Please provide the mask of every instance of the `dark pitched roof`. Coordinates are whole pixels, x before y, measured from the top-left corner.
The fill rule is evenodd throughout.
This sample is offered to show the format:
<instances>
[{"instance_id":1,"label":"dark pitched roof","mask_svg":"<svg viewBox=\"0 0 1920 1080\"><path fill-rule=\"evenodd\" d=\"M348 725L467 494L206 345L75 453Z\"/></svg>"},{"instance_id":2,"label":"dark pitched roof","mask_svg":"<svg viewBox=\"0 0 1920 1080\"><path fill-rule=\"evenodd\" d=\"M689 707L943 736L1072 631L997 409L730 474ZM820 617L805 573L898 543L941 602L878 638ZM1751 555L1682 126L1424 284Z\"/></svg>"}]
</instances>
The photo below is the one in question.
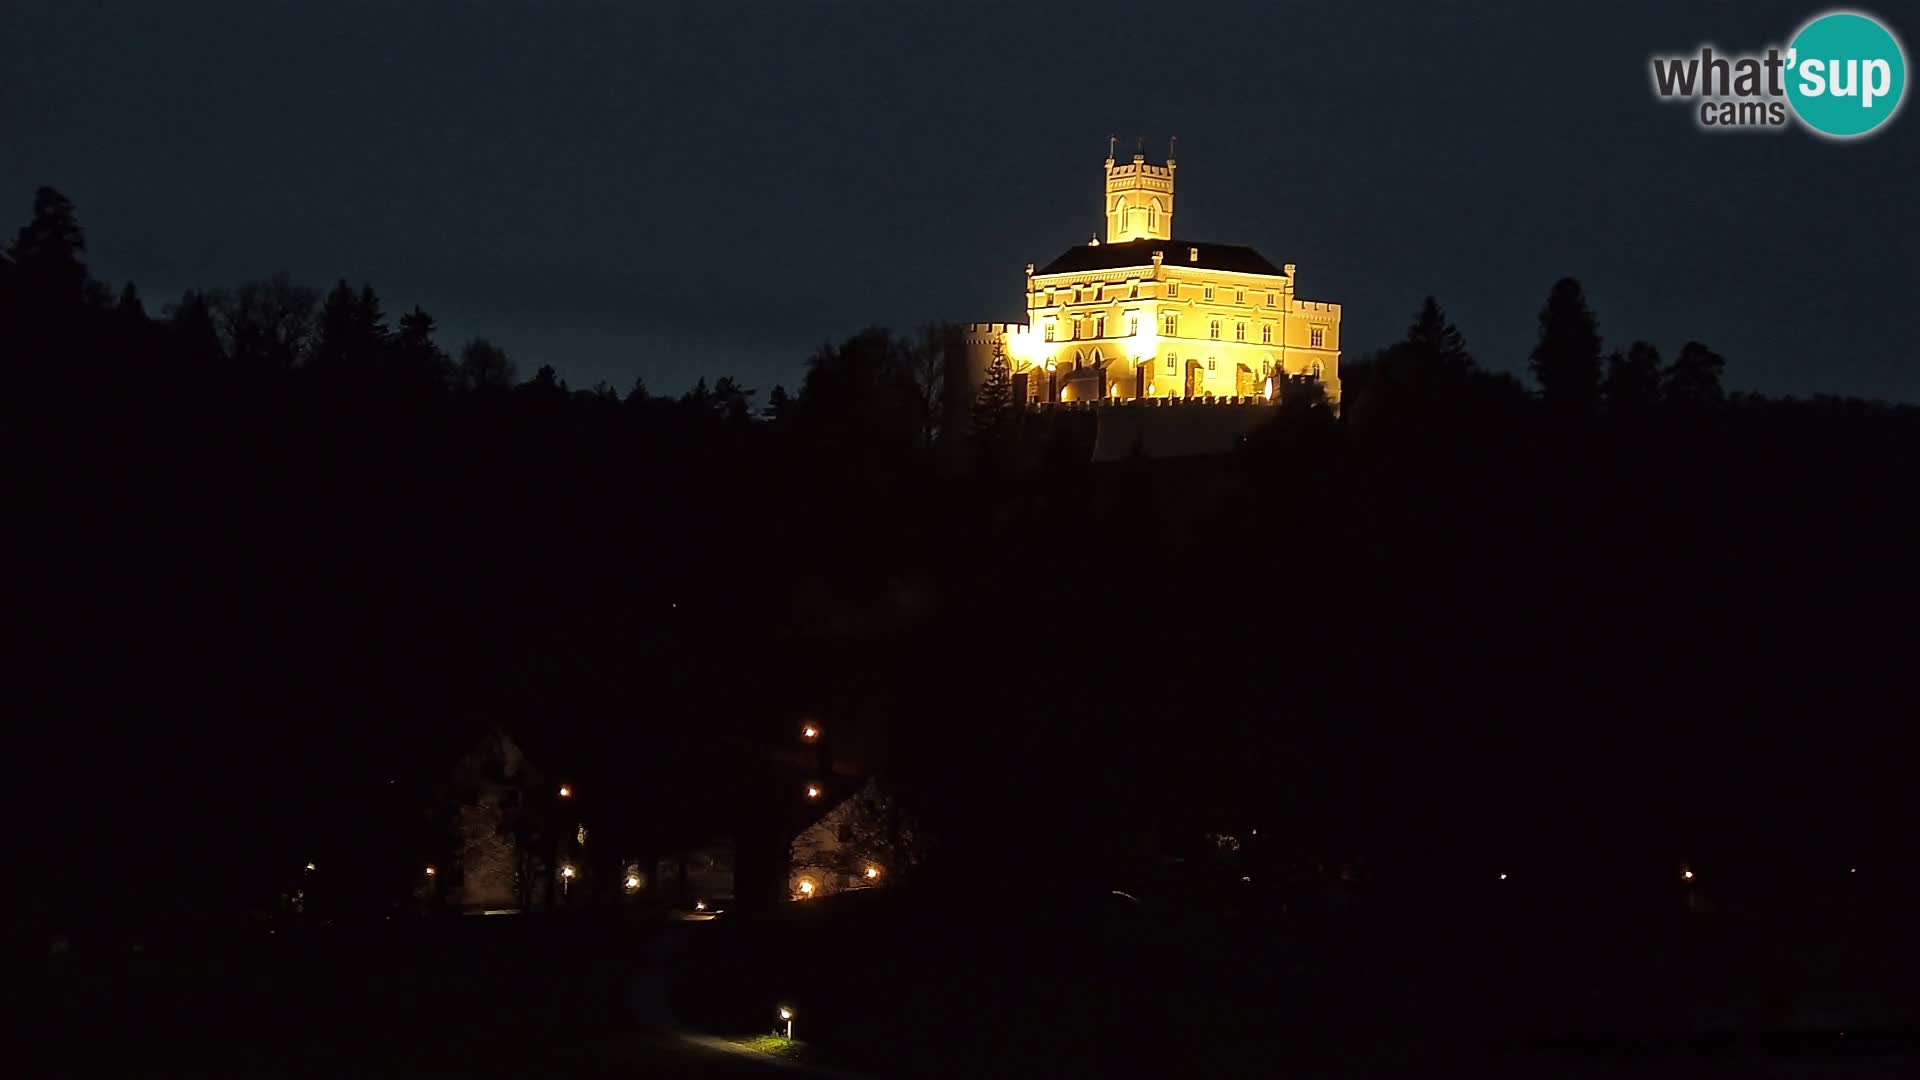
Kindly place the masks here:
<instances>
[{"instance_id":1,"label":"dark pitched roof","mask_svg":"<svg viewBox=\"0 0 1920 1080\"><path fill-rule=\"evenodd\" d=\"M1167 240L1142 239L1131 241L1078 246L1069 249L1039 270L1035 274L1058 274L1150 265L1153 251L1164 252L1164 263L1243 273L1281 275L1283 271L1250 247L1172 239ZM1193 249L1198 249L1198 260L1190 258Z\"/></svg>"}]
</instances>

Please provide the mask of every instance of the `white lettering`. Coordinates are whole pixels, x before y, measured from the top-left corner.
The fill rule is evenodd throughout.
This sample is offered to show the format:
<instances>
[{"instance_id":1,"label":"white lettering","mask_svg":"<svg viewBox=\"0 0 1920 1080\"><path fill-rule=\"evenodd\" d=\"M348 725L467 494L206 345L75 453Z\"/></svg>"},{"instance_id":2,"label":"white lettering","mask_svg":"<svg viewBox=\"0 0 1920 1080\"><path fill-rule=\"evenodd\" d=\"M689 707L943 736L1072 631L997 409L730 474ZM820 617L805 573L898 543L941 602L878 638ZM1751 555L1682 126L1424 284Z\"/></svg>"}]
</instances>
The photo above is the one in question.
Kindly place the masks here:
<instances>
[{"instance_id":1,"label":"white lettering","mask_svg":"<svg viewBox=\"0 0 1920 1080\"><path fill-rule=\"evenodd\" d=\"M1809 97L1819 97L1825 92L1824 77L1824 64L1822 60L1811 58L1800 63L1800 70L1802 81L1802 93Z\"/></svg>"},{"instance_id":2,"label":"white lettering","mask_svg":"<svg viewBox=\"0 0 1920 1080\"><path fill-rule=\"evenodd\" d=\"M1875 97L1885 97L1890 90L1891 80L1889 62L1883 59L1874 59L1866 62L1862 105L1869 109Z\"/></svg>"}]
</instances>

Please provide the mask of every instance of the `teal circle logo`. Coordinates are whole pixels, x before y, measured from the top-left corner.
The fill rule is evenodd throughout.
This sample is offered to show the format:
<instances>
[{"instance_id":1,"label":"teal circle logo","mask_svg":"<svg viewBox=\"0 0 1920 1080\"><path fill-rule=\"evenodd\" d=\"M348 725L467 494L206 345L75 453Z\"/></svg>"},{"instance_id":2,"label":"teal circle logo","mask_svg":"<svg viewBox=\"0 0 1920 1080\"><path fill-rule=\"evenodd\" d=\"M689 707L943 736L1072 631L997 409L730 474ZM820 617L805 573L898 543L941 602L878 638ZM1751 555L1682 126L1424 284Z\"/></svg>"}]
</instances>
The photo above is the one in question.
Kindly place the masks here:
<instances>
[{"instance_id":1,"label":"teal circle logo","mask_svg":"<svg viewBox=\"0 0 1920 1080\"><path fill-rule=\"evenodd\" d=\"M1799 119L1816 133L1835 138L1851 138L1865 135L1880 127L1900 109L1905 83L1905 58L1899 41L1888 28L1872 17L1852 11L1835 11L1817 17L1805 25L1788 45L1787 97Z\"/></svg>"}]
</instances>

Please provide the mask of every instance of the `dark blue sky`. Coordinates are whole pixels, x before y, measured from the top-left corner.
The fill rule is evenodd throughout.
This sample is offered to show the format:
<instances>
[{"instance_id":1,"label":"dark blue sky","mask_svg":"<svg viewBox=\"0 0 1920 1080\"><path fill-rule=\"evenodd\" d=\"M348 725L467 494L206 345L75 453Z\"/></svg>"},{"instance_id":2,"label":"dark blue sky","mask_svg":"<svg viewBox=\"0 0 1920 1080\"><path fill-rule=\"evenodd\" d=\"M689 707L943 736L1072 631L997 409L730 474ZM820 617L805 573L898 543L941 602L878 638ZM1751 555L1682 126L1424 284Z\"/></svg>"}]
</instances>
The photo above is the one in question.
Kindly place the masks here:
<instances>
[{"instance_id":1,"label":"dark blue sky","mask_svg":"<svg viewBox=\"0 0 1920 1080\"><path fill-rule=\"evenodd\" d=\"M99 276L137 282L155 310L185 287L225 285L281 269L320 287L341 276L373 282L393 314L418 302L441 318L447 345L480 333L505 345L525 371L550 361L577 387L644 376L657 392L730 370L758 388L795 380L812 345L868 324L1020 317L1022 270L1095 232L1106 135L1180 136L1177 232L1187 238L1252 244L1277 262L1298 262L1303 296L1344 303L1348 358L1397 337L1423 293L1439 295L1488 367L1523 370L1538 308L1556 276L1583 279L1610 346L1647 337L1669 354L1695 336L1728 355L1732 384L1775 393L1837 392L1920 401L1920 362L1912 349L1920 217L1920 116L1911 108L1867 142L1835 144L1802 133L1710 135L1650 94L1647 57L1710 43L1736 51L1782 42L1820 5L1772 2L1168 4L1114 0L1096 5L838 0L679 3L87 3L80 0L8 0L0 51L0 189L8 228L25 218L35 184L57 185L78 202ZM1920 12L1883 3L1896 31L1920 34Z\"/></svg>"}]
</instances>

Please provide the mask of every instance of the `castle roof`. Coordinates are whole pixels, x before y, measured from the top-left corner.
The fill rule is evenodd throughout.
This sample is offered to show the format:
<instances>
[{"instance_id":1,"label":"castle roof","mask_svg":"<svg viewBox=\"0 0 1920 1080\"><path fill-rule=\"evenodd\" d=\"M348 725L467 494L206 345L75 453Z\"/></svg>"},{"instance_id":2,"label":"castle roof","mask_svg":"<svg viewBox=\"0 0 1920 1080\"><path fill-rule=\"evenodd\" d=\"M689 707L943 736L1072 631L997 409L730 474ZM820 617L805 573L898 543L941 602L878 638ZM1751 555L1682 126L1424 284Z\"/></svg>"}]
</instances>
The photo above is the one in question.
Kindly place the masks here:
<instances>
[{"instance_id":1,"label":"castle roof","mask_svg":"<svg viewBox=\"0 0 1920 1080\"><path fill-rule=\"evenodd\" d=\"M1285 272L1253 249L1245 246L1199 242L1177 239L1138 239L1129 241L1077 246L1069 249L1035 272L1037 276L1151 265L1154 251L1163 252L1164 264L1196 267L1231 272L1280 276Z\"/></svg>"}]
</instances>

